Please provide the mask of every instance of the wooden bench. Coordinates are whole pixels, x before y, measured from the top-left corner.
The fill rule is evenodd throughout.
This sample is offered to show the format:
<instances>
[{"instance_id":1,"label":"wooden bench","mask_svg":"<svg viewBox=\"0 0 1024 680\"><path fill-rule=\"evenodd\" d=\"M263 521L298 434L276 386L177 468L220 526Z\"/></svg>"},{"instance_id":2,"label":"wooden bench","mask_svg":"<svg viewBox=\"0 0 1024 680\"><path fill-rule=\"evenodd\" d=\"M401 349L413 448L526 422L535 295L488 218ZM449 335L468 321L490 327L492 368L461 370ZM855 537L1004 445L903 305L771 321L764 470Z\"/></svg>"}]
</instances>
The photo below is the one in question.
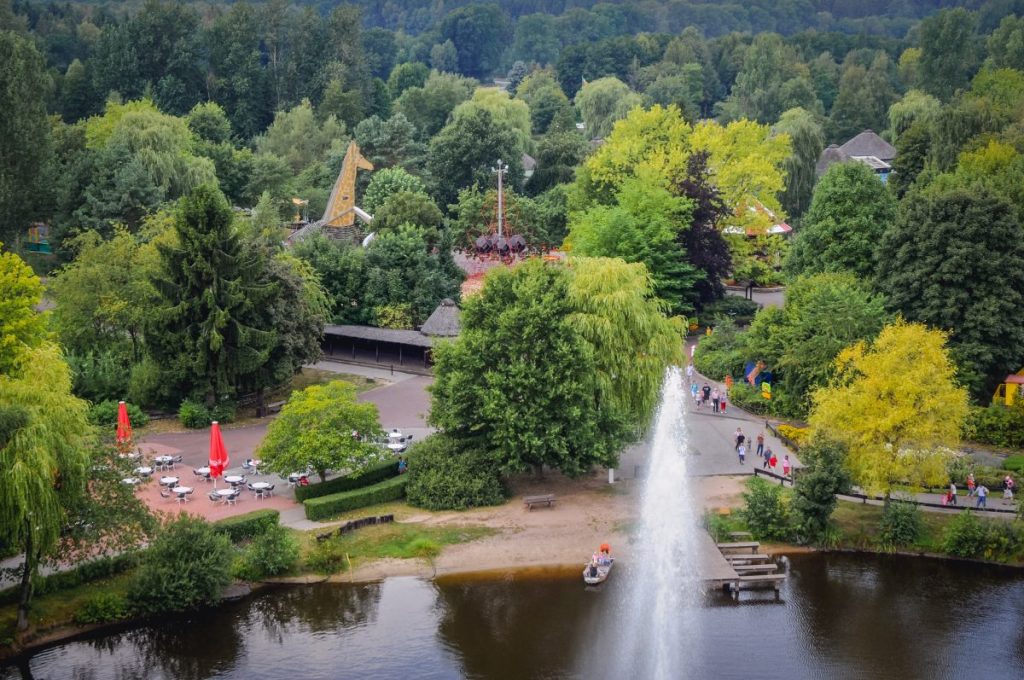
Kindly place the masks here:
<instances>
[{"instance_id":1,"label":"wooden bench","mask_svg":"<svg viewBox=\"0 0 1024 680\"><path fill-rule=\"evenodd\" d=\"M759 562L766 562L771 560L771 556L763 554L751 554L749 555L724 555L724 558L731 564Z\"/></svg>"},{"instance_id":2,"label":"wooden bench","mask_svg":"<svg viewBox=\"0 0 1024 680\"><path fill-rule=\"evenodd\" d=\"M729 550L743 550L750 549L751 554L756 553L760 542L752 541L750 542L717 543L717 547L722 551Z\"/></svg>"},{"instance_id":3,"label":"wooden bench","mask_svg":"<svg viewBox=\"0 0 1024 680\"><path fill-rule=\"evenodd\" d=\"M545 494L543 495L527 496L522 499L528 510L532 510L533 505L546 504L549 508L556 502L556 498L554 494Z\"/></svg>"},{"instance_id":4,"label":"wooden bench","mask_svg":"<svg viewBox=\"0 0 1024 680\"><path fill-rule=\"evenodd\" d=\"M733 565L732 568L740 575L752 575L760 573L768 573L776 571L778 567L775 563L765 563L767 564L751 565Z\"/></svg>"}]
</instances>

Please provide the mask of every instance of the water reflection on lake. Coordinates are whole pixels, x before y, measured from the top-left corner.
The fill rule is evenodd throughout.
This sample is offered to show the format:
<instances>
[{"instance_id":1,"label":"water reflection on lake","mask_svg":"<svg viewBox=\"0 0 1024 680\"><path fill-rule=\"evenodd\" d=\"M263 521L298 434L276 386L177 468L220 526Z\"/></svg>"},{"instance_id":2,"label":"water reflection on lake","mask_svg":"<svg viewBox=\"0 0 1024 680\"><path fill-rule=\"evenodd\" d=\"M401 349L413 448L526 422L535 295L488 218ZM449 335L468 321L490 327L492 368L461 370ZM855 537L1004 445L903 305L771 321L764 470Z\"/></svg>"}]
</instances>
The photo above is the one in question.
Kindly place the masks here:
<instances>
[{"instance_id":1,"label":"water reflection on lake","mask_svg":"<svg viewBox=\"0 0 1024 680\"><path fill-rule=\"evenodd\" d=\"M306 678L488 678L577 678L585 660L601 659L593 626L616 626L615 594L629 577L629 569L620 569L602 589L587 589L575 579L545 577L502 580L443 580L437 583L402 577L371 585L325 585L275 590L198 615L170 617L150 625L51 648L0 670L0 680L25 677L93 679ZM747 595L739 605L717 593L708 595L690 632L696 654L685 670L689 678L928 678L1024 678L1024 580L1018 571L912 558L808 555L790 558L790 578L778 603L770 596Z\"/></svg>"}]
</instances>

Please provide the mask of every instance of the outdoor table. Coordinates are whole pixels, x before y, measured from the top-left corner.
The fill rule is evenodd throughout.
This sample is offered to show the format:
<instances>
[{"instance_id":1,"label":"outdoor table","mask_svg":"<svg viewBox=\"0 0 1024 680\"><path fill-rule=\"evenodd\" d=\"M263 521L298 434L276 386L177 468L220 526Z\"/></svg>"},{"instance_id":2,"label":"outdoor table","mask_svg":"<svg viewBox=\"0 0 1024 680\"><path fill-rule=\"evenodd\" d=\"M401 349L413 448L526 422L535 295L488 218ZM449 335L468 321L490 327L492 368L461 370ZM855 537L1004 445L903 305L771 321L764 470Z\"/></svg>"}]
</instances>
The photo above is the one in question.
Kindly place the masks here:
<instances>
[{"instance_id":1,"label":"outdoor table","mask_svg":"<svg viewBox=\"0 0 1024 680\"><path fill-rule=\"evenodd\" d=\"M388 444L387 443L387 448L393 452L400 452L404 451L407 447L406 443L398 442L393 442Z\"/></svg>"},{"instance_id":2,"label":"outdoor table","mask_svg":"<svg viewBox=\"0 0 1024 680\"><path fill-rule=\"evenodd\" d=\"M160 478L160 484L169 488L177 485L179 481L178 477L165 476Z\"/></svg>"},{"instance_id":3,"label":"outdoor table","mask_svg":"<svg viewBox=\"0 0 1024 680\"><path fill-rule=\"evenodd\" d=\"M136 477L129 477L121 480L123 484L131 485L135 485L139 484L141 480Z\"/></svg>"},{"instance_id":4,"label":"outdoor table","mask_svg":"<svg viewBox=\"0 0 1024 680\"><path fill-rule=\"evenodd\" d=\"M255 491L263 491L268 490L271 486L271 484L266 482L256 482L251 484L251 488Z\"/></svg>"},{"instance_id":5,"label":"outdoor table","mask_svg":"<svg viewBox=\"0 0 1024 680\"><path fill-rule=\"evenodd\" d=\"M187 495L193 492L193 490L191 487L179 486L175 486L171 491L176 494L177 494L179 502L183 501L187 502Z\"/></svg>"},{"instance_id":6,"label":"outdoor table","mask_svg":"<svg viewBox=\"0 0 1024 680\"><path fill-rule=\"evenodd\" d=\"M235 485L242 483L244 478L238 475L224 476L224 481L230 484Z\"/></svg>"},{"instance_id":7,"label":"outdoor table","mask_svg":"<svg viewBox=\"0 0 1024 680\"><path fill-rule=\"evenodd\" d=\"M218 489L214 492L219 496L225 497L234 496L236 492L234 489L228 489Z\"/></svg>"},{"instance_id":8,"label":"outdoor table","mask_svg":"<svg viewBox=\"0 0 1024 680\"><path fill-rule=\"evenodd\" d=\"M152 475L153 471L153 467L143 466L135 468L135 473L141 476L146 477Z\"/></svg>"}]
</instances>

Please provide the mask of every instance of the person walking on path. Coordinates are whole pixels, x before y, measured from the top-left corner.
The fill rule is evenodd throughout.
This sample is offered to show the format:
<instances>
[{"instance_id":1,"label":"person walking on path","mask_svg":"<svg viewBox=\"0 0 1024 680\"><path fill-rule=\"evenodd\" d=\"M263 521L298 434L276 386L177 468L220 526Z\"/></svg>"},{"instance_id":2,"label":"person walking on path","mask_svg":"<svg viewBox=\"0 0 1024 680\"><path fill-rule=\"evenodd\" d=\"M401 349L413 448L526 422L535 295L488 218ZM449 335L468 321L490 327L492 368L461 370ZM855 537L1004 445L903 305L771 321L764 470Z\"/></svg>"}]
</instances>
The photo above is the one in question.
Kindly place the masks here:
<instances>
[{"instance_id":1,"label":"person walking on path","mask_svg":"<svg viewBox=\"0 0 1024 680\"><path fill-rule=\"evenodd\" d=\"M691 383L693 383L694 367L692 363L688 363L686 370L686 374Z\"/></svg>"},{"instance_id":2,"label":"person walking on path","mask_svg":"<svg viewBox=\"0 0 1024 680\"><path fill-rule=\"evenodd\" d=\"M735 444L734 449L738 450L745 440L745 436L742 431L738 426L734 434Z\"/></svg>"},{"instance_id":3,"label":"person walking on path","mask_svg":"<svg viewBox=\"0 0 1024 680\"><path fill-rule=\"evenodd\" d=\"M976 492L976 484L973 473L969 473L967 477L966 484L968 491L968 497L973 497Z\"/></svg>"},{"instance_id":4,"label":"person walking on path","mask_svg":"<svg viewBox=\"0 0 1024 680\"><path fill-rule=\"evenodd\" d=\"M706 382L702 389L703 398L702 403L706 404L710 401L711 395L711 387Z\"/></svg>"},{"instance_id":5,"label":"person walking on path","mask_svg":"<svg viewBox=\"0 0 1024 680\"><path fill-rule=\"evenodd\" d=\"M988 493L988 489L983 485L985 484L980 484L977 488L977 499L976 508L987 508L987 503L986 501Z\"/></svg>"},{"instance_id":6,"label":"person walking on path","mask_svg":"<svg viewBox=\"0 0 1024 680\"><path fill-rule=\"evenodd\" d=\"M763 455L763 459L762 469L768 469L774 466L777 461L769 446Z\"/></svg>"},{"instance_id":7,"label":"person walking on path","mask_svg":"<svg viewBox=\"0 0 1024 680\"><path fill-rule=\"evenodd\" d=\"M712 407L713 413L719 413L719 407L720 395L719 391L716 387L711 394Z\"/></svg>"},{"instance_id":8,"label":"person walking on path","mask_svg":"<svg viewBox=\"0 0 1024 680\"><path fill-rule=\"evenodd\" d=\"M957 488L954 482L951 482L949 489L949 503L954 506L958 505L957 498Z\"/></svg>"},{"instance_id":9,"label":"person walking on path","mask_svg":"<svg viewBox=\"0 0 1024 680\"><path fill-rule=\"evenodd\" d=\"M785 454L783 460L783 477L789 477L791 472L791 465L790 460L788 454Z\"/></svg>"},{"instance_id":10,"label":"person walking on path","mask_svg":"<svg viewBox=\"0 0 1024 680\"><path fill-rule=\"evenodd\" d=\"M724 393L720 395L719 405L719 409L720 413L725 414L727 405L727 395L728 394Z\"/></svg>"},{"instance_id":11,"label":"person walking on path","mask_svg":"<svg viewBox=\"0 0 1024 680\"><path fill-rule=\"evenodd\" d=\"M691 382L691 395L695 402L697 408L699 408L701 404L701 401L698 395L700 391L698 386L696 382Z\"/></svg>"},{"instance_id":12,"label":"person walking on path","mask_svg":"<svg viewBox=\"0 0 1024 680\"><path fill-rule=\"evenodd\" d=\"M1003 496L1004 500L1008 500L1012 501L1013 497L1014 481L1010 475L1006 475L1004 479L1004 492Z\"/></svg>"},{"instance_id":13,"label":"person walking on path","mask_svg":"<svg viewBox=\"0 0 1024 680\"><path fill-rule=\"evenodd\" d=\"M758 433L756 440L757 444L756 453L759 457L764 457L764 435L763 431Z\"/></svg>"},{"instance_id":14,"label":"person walking on path","mask_svg":"<svg viewBox=\"0 0 1024 680\"><path fill-rule=\"evenodd\" d=\"M740 464L742 465L745 463L745 459L746 447L741 443L737 448L738 455Z\"/></svg>"}]
</instances>

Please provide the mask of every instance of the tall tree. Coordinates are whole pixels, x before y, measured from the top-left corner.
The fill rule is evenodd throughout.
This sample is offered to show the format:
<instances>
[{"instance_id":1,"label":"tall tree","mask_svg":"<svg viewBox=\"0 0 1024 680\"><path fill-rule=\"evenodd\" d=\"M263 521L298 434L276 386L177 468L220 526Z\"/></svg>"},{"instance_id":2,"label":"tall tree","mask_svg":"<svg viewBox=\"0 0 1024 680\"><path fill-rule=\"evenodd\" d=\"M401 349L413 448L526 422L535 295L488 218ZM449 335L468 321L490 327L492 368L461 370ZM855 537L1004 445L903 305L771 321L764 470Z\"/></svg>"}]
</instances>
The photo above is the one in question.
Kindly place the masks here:
<instances>
[{"instance_id":1,"label":"tall tree","mask_svg":"<svg viewBox=\"0 0 1024 680\"><path fill-rule=\"evenodd\" d=\"M865 130L883 130L887 122L887 114L890 106L897 96L889 79L889 59L884 53L880 53L867 69L856 62L847 65L840 80L838 95L833 105L829 119L829 139L838 142L844 141Z\"/></svg>"},{"instance_id":2,"label":"tall tree","mask_svg":"<svg viewBox=\"0 0 1024 680\"><path fill-rule=\"evenodd\" d=\"M26 630L34 580L41 559L56 546L63 528L68 522L67 508L71 498L84 493L89 461L85 443L91 432L86 415L86 403L72 396L70 372L56 345L46 339L44 317L33 309L41 301L42 285L24 262L12 253L1 253L0 258L0 365L0 468L5 471L0 477L0 538L6 545L17 546L23 554L17 622L18 630Z\"/></svg>"},{"instance_id":3,"label":"tall tree","mask_svg":"<svg viewBox=\"0 0 1024 680\"><path fill-rule=\"evenodd\" d=\"M498 4L471 4L454 10L447 14L439 26L441 40L451 40L457 50L459 71L463 74L474 77L485 77L490 75L498 68L500 59L506 45L512 37L510 23L508 17Z\"/></svg>"},{"instance_id":4,"label":"tall tree","mask_svg":"<svg viewBox=\"0 0 1024 680\"><path fill-rule=\"evenodd\" d=\"M813 431L847 446L847 465L854 482L869 492L884 492L887 501L895 484L941 485L947 481L947 450L956 448L967 412L967 394L955 382L955 367L945 347L945 334L920 324L899 321L883 329L873 344L858 343L841 352L836 361L837 375L829 386L816 392L809 422Z\"/></svg>"},{"instance_id":5,"label":"tall tree","mask_svg":"<svg viewBox=\"0 0 1024 680\"><path fill-rule=\"evenodd\" d=\"M883 233L878 246L878 288L888 296L890 308L910 320L949 331L949 342L960 369L958 378L979 399L985 399L1006 374L1017 371L1024 362L1024 326L1007 322L1024 303L1024 232L1012 205L981 185L964 187L940 188L910 195L904 200L894 226Z\"/></svg>"},{"instance_id":6,"label":"tall tree","mask_svg":"<svg viewBox=\"0 0 1024 680\"><path fill-rule=\"evenodd\" d=\"M0 139L4 140L0 147L0 240L12 242L26 230L33 218L43 217L40 213L45 203L46 189L44 173L51 153L50 126L46 118L47 113L45 99L40 95L48 89L48 78L45 73L43 59L31 41L8 31L0 31L0 109L4 112L0 119Z\"/></svg>"},{"instance_id":7,"label":"tall tree","mask_svg":"<svg viewBox=\"0 0 1024 680\"><path fill-rule=\"evenodd\" d=\"M956 91L967 86L979 63L979 43L976 33L977 19L975 14L963 8L944 10L923 20L920 27L920 43L921 51L920 67L921 88L944 101L948 101Z\"/></svg>"},{"instance_id":8,"label":"tall tree","mask_svg":"<svg viewBox=\"0 0 1024 680\"><path fill-rule=\"evenodd\" d=\"M457 199L459 190L470 186L475 182L485 186L494 181L491 169L499 159L508 165L507 185L514 188L521 185L523 175L521 137L516 130L495 120L486 109L477 109L470 114L458 117L443 129L431 140L428 161L428 167L434 183L434 195L441 206L454 203Z\"/></svg>"},{"instance_id":9,"label":"tall tree","mask_svg":"<svg viewBox=\"0 0 1024 680\"><path fill-rule=\"evenodd\" d=\"M895 198L869 167L859 162L848 162L831 166L816 187L810 207L803 220L786 262L786 269L791 274L843 271L848 271L869 280L876 270L876 250L881 237L895 220L897 206Z\"/></svg>"},{"instance_id":10,"label":"tall tree","mask_svg":"<svg viewBox=\"0 0 1024 680\"><path fill-rule=\"evenodd\" d=\"M453 109L462 102L470 98L476 86L475 80L452 74L433 72L422 87L409 87L394 103L394 112L403 114L408 121L412 123L422 139L427 140L434 136L445 126Z\"/></svg>"},{"instance_id":11,"label":"tall tree","mask_svg":"<svg viewBox=\"0 0 1024 680\"><path fill-rule=\"evenodd\" d=\"M592 139L608 137L615 121L625 117L633 108L641 105L642 101L641 96L633 92L626 84L614 77L605 77L586 84L576 95L575 104L586 126L586 135Z\"/></svg>"},{"instance_id":12,"label":"tall tree","mask_svg":"<svg viewBox=\"0 0 1024 680\"><path fill-rule=\"evenodd\" d=\"M708 164L709 152L699 150L688 158L686 175L677 188L677 192L692 202L692 218L689 228L680 233L679 238L684 245L689 262L701 275L694 285L697 306L701 307L723 297L725 291L723 282L731 266L732 261L728 246L722 237L720 229L721 221L731 213L714 184Z\"/></svg>"},{"instance_id":13,"label":"tall tree","mask_svg":"<svg viewBox=\"0 0 1024 680\"><path fill-rule=\"evenodd\" d=\"M162 244L159 248L162 269L153 280L160 301L147 327L147 349L164 373L171 394L197 396L212 405L220 399L234 394L239 377L265 363L273 343L273 332L253 327L254 312L272 292L258 285L262 265L258 251L243 248L241 237L233 223L232 211L221 193L214 187L201 186L187 195L179 205L173 224L179 242L174 246Z\"/></svg>"},{"instance_id":14,"label":"tall tree","mask_svg":"<svg viewBox=\"0 0 1024 680\"><path fill-rule=\"evenodd\" d=\"M600 433L593 350L568 322L573 309L568 300L569 270L550 266L532 259L512 269L493 269L486 278L483 291L465 301L461 319L462 331L457 341L437 347L430 423L485 452L504 473L550 466L574 477L582 474L594 464L614 464L618 449Z\"/></svg>"},{"instance_id":15,"label":"tall tree","mask_svg":"<svg viewBox=\"0 0 1024 680\"><path fill-rule=\"evenodd\" d=\"M824 146L824 132L814 115L802 109L796 108L785 112L772 130L789 136L792 152L785 162L786 187L781 199L782 204L791 217L799 219L810 205L816 179L815 168Z\"/></svg>"}]
</instances>

